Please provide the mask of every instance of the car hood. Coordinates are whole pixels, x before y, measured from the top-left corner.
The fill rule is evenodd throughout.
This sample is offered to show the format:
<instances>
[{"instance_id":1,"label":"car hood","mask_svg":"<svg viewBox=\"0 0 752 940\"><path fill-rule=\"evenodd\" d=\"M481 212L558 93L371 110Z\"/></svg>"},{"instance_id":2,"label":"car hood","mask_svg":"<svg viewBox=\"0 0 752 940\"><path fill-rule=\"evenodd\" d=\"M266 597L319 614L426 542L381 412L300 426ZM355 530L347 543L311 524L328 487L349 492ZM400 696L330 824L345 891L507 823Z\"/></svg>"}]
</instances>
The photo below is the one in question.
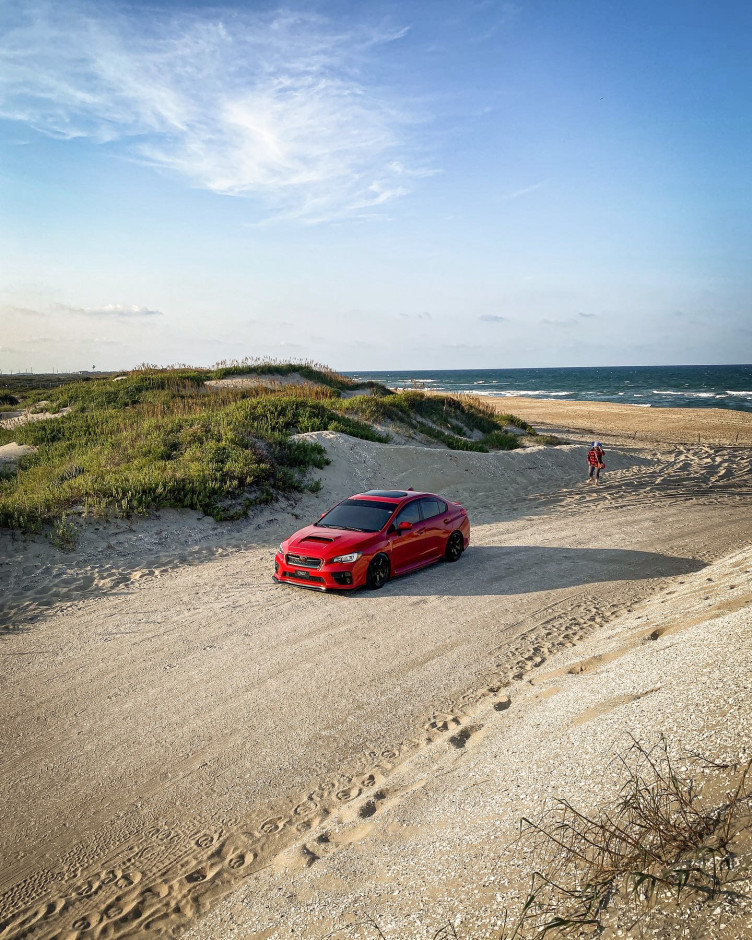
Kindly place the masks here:
<instances>
[{"instance_id":1,"label":"car hood","mask_svg":"<svg viewBox=\"0 0 752 940\"><path fill-rule=\"evenodd\" d=\"M379 533L365 533L310 525L293 534L286 542L286 552L321 558L344 554L357 550L361 550Z\"/></svg>"}]
</instances>

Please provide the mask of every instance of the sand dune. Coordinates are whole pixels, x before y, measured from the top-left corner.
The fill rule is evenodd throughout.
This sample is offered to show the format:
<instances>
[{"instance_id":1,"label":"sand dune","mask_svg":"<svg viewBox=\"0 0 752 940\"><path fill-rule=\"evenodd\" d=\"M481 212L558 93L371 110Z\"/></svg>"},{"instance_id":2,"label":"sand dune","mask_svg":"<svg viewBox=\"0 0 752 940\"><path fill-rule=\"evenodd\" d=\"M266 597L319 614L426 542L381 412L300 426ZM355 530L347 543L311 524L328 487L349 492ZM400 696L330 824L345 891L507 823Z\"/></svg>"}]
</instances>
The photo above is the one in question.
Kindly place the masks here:
<instances>
[{"instance_id":1,"label":"sand dune","mask_svg":"<svg viewBox=\"0 0 752 940\"><path fill-rule=\"evenodd\" d=\"M35 452L36 448L30 445L20 445L16 442L12 442L8 444L0 446L0 464L5 463L16 463L21 456Z\"/></svg>"},{"instance_id":2,"label":"sand dune","mask_svg":"<svg viewBox=\"0 0 752 940\"><path fill-rule=\"evenodd\" d=\"M234 388L249 388L253 387L276 388L287 386L294 386L318 383L312 383L298 372L284 374L270 373L249 373L229 376L225 378L209 380L205 382L206 387L211 389Z\"/></svg>"},{"instance_id":3,"label":"sand dune","mask_svg":"<svg viewBox=\"0 0 752 940\"><path fill-rule=\"evenodd\" d=\"M59 418L70 412L71 408L63 408L56 412L48 412L40 410L36 410L26 409L1 413L0 422L0 428L8 430L23 426L28 423L42 421ZM34 408L36 409L50 403L44 402L40 402Z\"/></svg>"},{"instance_id":4,"label":"sand dune","mask_svg":"<svg viewBox=\"0 0 752 940\"><path fill-rule=\"evenodd\" d=\"M196 936L324 937L373 897L384 920L402 936L425 936L442 917L469 917L480 931L507 888L499 868L510 864L488 831L502 839L518 810L538 805L551 786L578 787L628 729L674 727L681 708L690 716L688 740L728 750L750 724L749 707L739 694L748 676L749 555L752 451L689 445L661 452L609 447L604 485L586 486L583 445L483 455L365 442L323 433L332 464L323 472L321 493L224 527L190 513L164 512L144 524L99 526L85 531L78 554L65 557L34 541L2 539L2 615L11 629L1 634L0 800L4 808L0 866L0 937L110 937L172 933L193 923ZM274 549L281 538L351 491L387 483L433 489L466 503L473 523L472 546L457 565L439 565L371 592L337 597L277 586L270 579ZM706 715L720 676L743 724L717 726ZM709 671L690 675L698 661Z\"/></svg>"}]
</instances>

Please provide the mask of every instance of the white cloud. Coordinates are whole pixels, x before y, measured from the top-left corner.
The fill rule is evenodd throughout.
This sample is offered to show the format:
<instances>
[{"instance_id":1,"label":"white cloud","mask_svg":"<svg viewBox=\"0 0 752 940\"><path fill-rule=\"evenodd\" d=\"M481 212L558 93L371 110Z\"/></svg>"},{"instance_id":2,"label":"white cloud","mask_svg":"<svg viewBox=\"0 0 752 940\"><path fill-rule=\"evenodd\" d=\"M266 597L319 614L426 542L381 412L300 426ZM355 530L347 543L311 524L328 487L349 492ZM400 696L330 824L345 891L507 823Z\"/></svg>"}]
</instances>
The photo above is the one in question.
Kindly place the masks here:
<instances>
[{"instance_id":1,"label":"white cloud","mask_svg":"<svg viewBox=\"0 0 752 940\"><path fill-rule=\"evenodd\" d=\"M37 317L45 317L52 313L72 314L106 318L110 317L119 318L146 318L164 315L161 311L143 306L116 304L108 304L96 307L81 307L60 303L47 306L45 310L41 310L28 307L22 307L4 304L0 305L0 311L9 315L14 315L22 318Z\"/></svg>"},{"instance_id":2,"label":"white cloud","mask_svg":"<svg viewBox=\"0 0 752 940\"><path fill-rule=\"evenodd\" d=\"M487 314L479 316L479 320L485 322L494 322L492 323L504 322L506 318L500 315Z\"/></svg>"},{"instance_id":3,"label":"white cloud","mask_svg":"<svg viewBox=\"0 0 752 940\"><path fill-rule=\"evenodd\" d=\"M401 38L405 31L360 27L337 29L321 16L280 11L268 14L231 11L150 13L148 18L103 4L45 3L20 5L0 47L0 115L62 139L84 138L125 147L131 155L186 178L193 185L223 194L261 197L273 214L313 221L357 215L405 194L411 177L425 175L425 169L408 170L410 153L403 135L411 120L384 92L370 88L362 72L379 48Z\"/></svg>"},{"instance_id":4,"label":"white cloud","mask_svg":"<svg viewBox=\"0 0 752 940\"><path fill-rule=\"evenodd\" d=\"M123 319L148 318L162 316L162 311L138 305L108 304L92 307L80 307L56 302L51 310L56 313L80 315L98 318L112 318Z\"/></svg>"},{"instance_id":5,"label":"white cloud","mask_svg":"<svg viewBox=\"0 0 752 940\"><path fill-rule=\"evenodd\" d=\"M81 308L80 312L87 316L100 317L139 318L159 316L163 315L161 311L141 306L131 305L109 304L101 307L87 308Z\"/></svg>"}]
</instances>

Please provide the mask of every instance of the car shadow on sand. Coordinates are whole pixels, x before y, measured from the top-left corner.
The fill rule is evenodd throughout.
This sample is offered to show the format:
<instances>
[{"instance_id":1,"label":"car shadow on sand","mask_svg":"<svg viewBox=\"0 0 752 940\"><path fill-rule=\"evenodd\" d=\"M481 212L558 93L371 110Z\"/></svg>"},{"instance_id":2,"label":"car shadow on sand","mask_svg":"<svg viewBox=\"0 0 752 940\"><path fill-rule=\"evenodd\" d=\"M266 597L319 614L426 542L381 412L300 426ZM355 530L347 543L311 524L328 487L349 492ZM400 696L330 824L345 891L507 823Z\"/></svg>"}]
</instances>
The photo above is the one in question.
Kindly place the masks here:
<instances>
[{"instance_id":1,"label":"car shadow on sand","mask_svg":"<svg viewBox=\"0 0 752 940\"><path fill-rule=\"evenodd\" d=\"M666 555L654 552L609 548L574 548L508 545L504 546L471 546L457 563L441 562L413 573L390 580L378 594L396 596L461 596L512 595L567 588L596 583L661 578L686 575L702 570L707 564L696 559ZM372 597L374 592L364 591L353 596Z\"/></svg>"}]
</instances>

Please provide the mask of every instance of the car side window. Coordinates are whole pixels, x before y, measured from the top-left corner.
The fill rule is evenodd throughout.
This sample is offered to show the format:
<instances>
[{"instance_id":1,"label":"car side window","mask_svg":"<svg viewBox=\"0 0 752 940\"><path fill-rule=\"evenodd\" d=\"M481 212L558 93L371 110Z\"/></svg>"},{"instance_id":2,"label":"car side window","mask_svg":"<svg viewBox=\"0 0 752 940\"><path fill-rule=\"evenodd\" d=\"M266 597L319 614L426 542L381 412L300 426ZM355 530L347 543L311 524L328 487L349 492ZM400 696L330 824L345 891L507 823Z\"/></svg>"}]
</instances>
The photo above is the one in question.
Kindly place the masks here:
<instances>
[{"instance_id":1,"label":"car side window","mask_svg":"<svg viewBox=\"0 0 752 940\"><path fill-rule=\"evenodd\" d=\"M439 501L434 498L422 498L420 501L422 515L423 519L429 519L438 515L441 511Z\"/></svg>"},{"instance_id":2,"label":"car side window","mask_svg":"<svg viewBox=\"0 0 752 940\"><path fill-rule=\"evenodd\" d=\"M398 527L401 522L408 522L412 524L417 524L420 520L420 514L418 506L418 501L413 501L405 506L398 514L395 521L395 522Z\"/></svg>"}]
</instances>

